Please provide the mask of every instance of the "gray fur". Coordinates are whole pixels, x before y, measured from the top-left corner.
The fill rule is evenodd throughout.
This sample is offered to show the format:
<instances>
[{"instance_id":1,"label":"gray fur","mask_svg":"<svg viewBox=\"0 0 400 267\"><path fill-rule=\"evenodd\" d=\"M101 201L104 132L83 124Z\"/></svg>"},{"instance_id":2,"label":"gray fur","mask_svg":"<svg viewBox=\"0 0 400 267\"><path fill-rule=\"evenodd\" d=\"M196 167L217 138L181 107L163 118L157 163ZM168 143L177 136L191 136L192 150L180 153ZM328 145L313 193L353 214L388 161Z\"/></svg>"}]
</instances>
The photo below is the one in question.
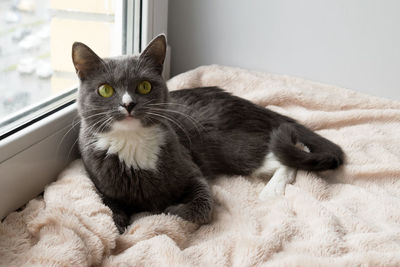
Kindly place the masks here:
<instances>
[{"instance_id":1,"label":"gray fur","mask_svg":"<svg viewBox=\"0 0 400 267\"><path fill-rule=\"evenodd\" d=\"M101 59L91 50L80 42L73 45L73 61L81 81L78 100L79 112L82 120L79 141L81 153L86 169L106 204L112 209L114 219L120 231L127 225L131 214L142 211L164 212L178 215L187 220L200 224L209 223L214 203L206 180L220 174L248 175L261 166L265 157L271 149L278 156L279 160L290 166L307 170L319 170L335 168L344 162L341 148L298 124L294 120L268 110L214 87L187 89L169 93L161 74L166 45L165 37L161 35L153 40L140 57L129 56L114 58ZM139 119L145 127L160 125L164 131L166 142L162 145L155 170L146 170L129 167L114 154L107 154L107 151L96 148L96 134L109 132L113 122L122 120L126 117L118 111L122 95L128 92L135 103L133 110L135 118ZM108 83L116 89L115 97L103 98L97 94L97 88L103 83ZM149 95L140 95L135 92L137 85L142 80L150 81L154 87ZM295 145L299 140L312 150L310 154L295 148Z\"/></svg>"}]
</instances>

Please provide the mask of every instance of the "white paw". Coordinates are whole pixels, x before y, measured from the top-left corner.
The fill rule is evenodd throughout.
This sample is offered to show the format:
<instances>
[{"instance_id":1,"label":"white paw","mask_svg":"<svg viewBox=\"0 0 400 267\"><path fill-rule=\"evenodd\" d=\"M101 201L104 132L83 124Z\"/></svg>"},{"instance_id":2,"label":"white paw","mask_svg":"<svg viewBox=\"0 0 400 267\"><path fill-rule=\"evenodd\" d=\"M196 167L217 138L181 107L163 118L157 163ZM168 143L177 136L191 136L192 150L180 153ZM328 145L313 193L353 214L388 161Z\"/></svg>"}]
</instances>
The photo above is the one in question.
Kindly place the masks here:
<instances>
[{"instance_id":1,"label":"white paw","mask_svg":"<svg viewBox=\"0 0 400 267\"><path fill-rule=\"evenodd\" d=\"M263 189L259 195L259 199L263 201L265 201L268 199L280 196L283 196L285 192L286 183L271 183L271 180Z\"/></svg>"},{"instance_id":2,"label":"white paw","mask_svg":"<svg viewBox=\"0 0 400 267\"><path fill-rule=\"evenodd\" d=\"M264 201L270 198L279 196L283 196L285 193L286 184L291 183L295 180L296 170L285 166L280 168L274 173L274 174L268 183L263 189L259 195L259 199Z\"/></svg>"}]
</instances>

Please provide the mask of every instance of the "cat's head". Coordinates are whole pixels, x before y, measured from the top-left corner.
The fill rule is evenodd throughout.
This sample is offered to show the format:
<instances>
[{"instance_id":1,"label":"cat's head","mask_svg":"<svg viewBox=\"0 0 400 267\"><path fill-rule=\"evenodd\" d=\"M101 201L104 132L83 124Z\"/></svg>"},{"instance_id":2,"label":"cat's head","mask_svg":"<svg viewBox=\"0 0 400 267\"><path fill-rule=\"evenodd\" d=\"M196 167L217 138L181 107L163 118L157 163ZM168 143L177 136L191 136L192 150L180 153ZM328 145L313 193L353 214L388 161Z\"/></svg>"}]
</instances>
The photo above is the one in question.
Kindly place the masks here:
<instances>
[{"instance_id":1,"label":"cat's head","mask_svg":"<svg viewBox=\"0 0 400 267\"><path fill-rule=\"evenodd\" d=\"M98 133L107 131L117 124L129 126L133 121L137 122L139 121L144 125L151 125L162 121L161 112L168 100L168 90L161 74L166 53L166 39L164 35L159 35L151 41L145 50L138 56L124 56L113 58L101 58L87 46L82 43L77 42L73 44L72 51L72 57L75 68L80 81L78 100L78 108L81 119L91 132Z\"/></svg>"}]
</instances>

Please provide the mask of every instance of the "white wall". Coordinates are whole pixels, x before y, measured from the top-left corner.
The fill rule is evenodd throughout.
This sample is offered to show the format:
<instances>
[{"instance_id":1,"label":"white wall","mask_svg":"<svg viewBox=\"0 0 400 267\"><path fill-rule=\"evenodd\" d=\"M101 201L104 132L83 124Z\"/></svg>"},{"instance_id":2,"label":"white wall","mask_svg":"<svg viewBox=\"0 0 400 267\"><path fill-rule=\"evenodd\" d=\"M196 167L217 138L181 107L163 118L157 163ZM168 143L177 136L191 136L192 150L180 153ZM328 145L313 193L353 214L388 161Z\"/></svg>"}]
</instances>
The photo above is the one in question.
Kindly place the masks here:
<instances>
[{"instance_id":1,"label":"white wall","mask_svg":"<svg viewBox=\"0 0 400 267\"><path fill-rule=\"evenodd\" d=\"M400 0L304 0L300 1L292 0L169 0L169 13L168 36L172 51L171 72L175 75L200 65L216 63L276 73L288 74L345 87L371 94L400 100Z\"/></svg>"}]
</instances>

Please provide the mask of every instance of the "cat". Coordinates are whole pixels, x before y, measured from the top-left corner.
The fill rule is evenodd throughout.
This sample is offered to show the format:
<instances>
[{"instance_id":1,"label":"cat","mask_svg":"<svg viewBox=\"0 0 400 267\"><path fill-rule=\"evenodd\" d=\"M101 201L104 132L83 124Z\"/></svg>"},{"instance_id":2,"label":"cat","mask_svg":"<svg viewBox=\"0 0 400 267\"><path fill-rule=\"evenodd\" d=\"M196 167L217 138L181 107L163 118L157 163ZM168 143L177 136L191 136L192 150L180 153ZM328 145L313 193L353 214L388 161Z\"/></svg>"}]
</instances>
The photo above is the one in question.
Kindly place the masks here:
<instances>
[{"instance_id":1,"label":"cat","mask_svg":"<svg viewBox=\"0 0 400 267\"><path fill-rule=\"evenodd\" d=\"M164 34L153 39L139 56L124 56L113 58L101 58L86 45L75 41L72 48L72 58L80 83L78 97L78 112L81 118L79 145L82 158L86 170L105 203L113 211L113 218L118 229L122 233L129 223L131 214L144 211L172 214L200 225L210 222L213 209L213 201L207 180L220 175L261 175L265 173L273 176L260 195L261 199L284 194L286 184L293 182L296 170L319 171L334 169L343 164L344 153L339 146L313 132L292 119L259 106L216 87L185 89L169 92L162 75L167 43Z\"/></svg>"}]
</instances>

